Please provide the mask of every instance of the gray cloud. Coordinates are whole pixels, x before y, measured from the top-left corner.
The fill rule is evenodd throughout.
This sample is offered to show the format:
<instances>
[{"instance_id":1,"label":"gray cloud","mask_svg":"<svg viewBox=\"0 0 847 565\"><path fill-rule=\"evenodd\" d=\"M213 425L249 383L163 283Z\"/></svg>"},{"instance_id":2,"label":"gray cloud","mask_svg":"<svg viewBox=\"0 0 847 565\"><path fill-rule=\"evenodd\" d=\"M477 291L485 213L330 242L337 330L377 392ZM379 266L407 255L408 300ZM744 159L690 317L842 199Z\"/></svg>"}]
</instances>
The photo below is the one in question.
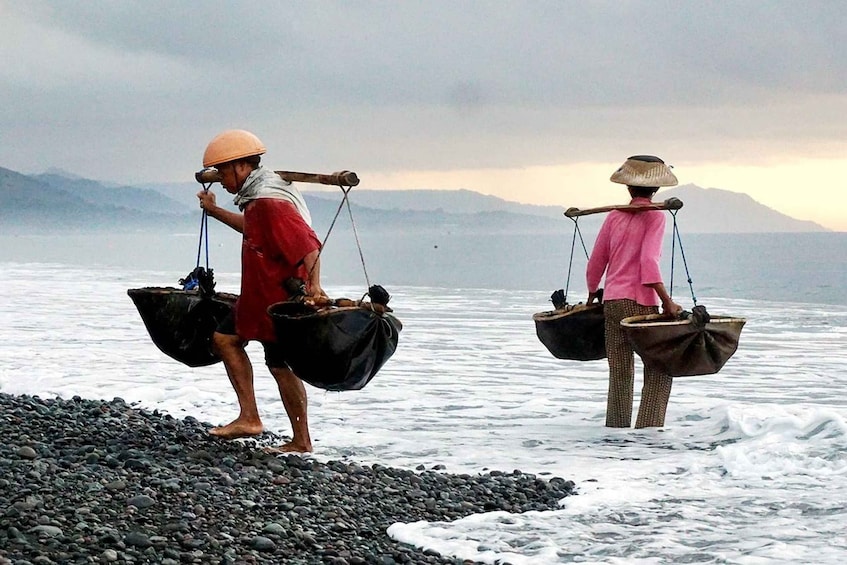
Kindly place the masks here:
<instances>
[{"instance_id":1,"label":"gray cloud","mask_svg":"<svg viewBox=\"0 0 847 565\"><path fill-rule=\"evenodd\" d=\"M836 2L676 2L619 0L587 2L224 2L16 2L0 0L0 126L3 132L0 166L33 170L53 165L114 178L144 165L147 175L172 180L195 167L206 141L224 127L250 127L297 166L322 168L342 166L379 169L517 166L619 157L619 148L633 142L726 159L755 139L778 150L800 142L824 144L843 139L847 59L839 55L847 36L847 4Z\"/></svg>"}]
</instances>

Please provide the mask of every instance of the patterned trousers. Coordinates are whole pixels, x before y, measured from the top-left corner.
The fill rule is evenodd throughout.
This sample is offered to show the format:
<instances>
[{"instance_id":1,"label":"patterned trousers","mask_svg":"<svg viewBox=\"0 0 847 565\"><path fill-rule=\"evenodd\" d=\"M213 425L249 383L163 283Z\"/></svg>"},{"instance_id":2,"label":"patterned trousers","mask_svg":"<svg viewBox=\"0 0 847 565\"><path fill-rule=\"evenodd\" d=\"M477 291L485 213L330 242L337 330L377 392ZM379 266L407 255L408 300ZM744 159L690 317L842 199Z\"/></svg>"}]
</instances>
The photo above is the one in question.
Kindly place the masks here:
<instances>
[{"instance_id":1,"label":"patterned trousers","mask_svg":"<svg viewBox=\"0 0 847 565\"><path fill-rule=\"evenodd\" d=\"M620 324L621 320L629 316L653 314L658 313L658 307L641 305L630 299L608 300L604 304L606 349L610 373L606 417L606 427L630 427L633 405L634 375L634 353ZM636 424L636 428L663 426L672 384L674 378L653 370L644 365L644 381Z\"/></svg>"}]
</instances>

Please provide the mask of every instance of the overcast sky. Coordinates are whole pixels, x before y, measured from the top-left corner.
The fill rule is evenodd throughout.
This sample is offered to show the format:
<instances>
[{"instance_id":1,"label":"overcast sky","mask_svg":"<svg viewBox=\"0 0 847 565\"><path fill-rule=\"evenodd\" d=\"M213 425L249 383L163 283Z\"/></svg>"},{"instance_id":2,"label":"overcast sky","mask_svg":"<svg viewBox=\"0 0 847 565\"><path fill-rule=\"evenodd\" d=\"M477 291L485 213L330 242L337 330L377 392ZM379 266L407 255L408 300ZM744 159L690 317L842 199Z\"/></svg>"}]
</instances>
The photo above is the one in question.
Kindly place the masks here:
<instances>
[{"instance_id":1,"label":"overcast sky","mask_svg":"<svg viewBox=\"0 0 847 565\"><path fill-rule=\"evenodd\" d=\"M69 1L0 0L0 166L27 173L58 167L91 178L130 183L192 180L208 139L227 127L251 129L269 146L266 162L274 168L318 172L355 169L366 188L468 188L518 201L570 206L623 200L607 177L629 154L656 153L674 165L681 182L744 192L783 212L847 232L847 2L840 1L464 1L377 2Z\"/></svg>"}]
</instances>

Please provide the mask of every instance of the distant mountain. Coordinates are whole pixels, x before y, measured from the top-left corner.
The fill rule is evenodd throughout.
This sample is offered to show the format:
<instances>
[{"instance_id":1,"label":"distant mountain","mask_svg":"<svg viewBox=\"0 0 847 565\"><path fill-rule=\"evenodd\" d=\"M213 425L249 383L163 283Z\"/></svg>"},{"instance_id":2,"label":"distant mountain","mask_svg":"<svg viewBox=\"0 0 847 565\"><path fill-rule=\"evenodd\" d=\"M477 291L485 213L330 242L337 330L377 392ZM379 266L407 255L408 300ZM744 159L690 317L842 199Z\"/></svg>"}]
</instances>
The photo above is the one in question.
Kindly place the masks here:
<instances>
[{"instance_id":1,"label":"distant mountain","mask_svg":"<svg viewBox=\"0 0 847 565\"><path fill-rule=\"evenodd\" d=\"M766 233L789 232L817 232L830 230L814 222L795 219L757 202L745 194L714 188L702 188L692 183L658 192L654 200L659 201L674 197L681 199L684 205L677 215L681 228L690 233ZM383 210L448 211L452 214L472 214L484 212L504 212L562 220L565 207L522 204L468 190L354 190L352 197L357 204ZM599 227L599 216L587 216L579 221L588 231ZM313 193L316 197L336 199L331 194L322 191ZM619 203L624 203L624 192Z\"/></svg>"},{"instance_id":2,"label":"distant mountain","mask_svg":"<svg viewBox=\"0 0 847 565\"><path fill-rule=\"evenodd\" d=\"M137 186L136 188L151 190L159 193L167 198L173 205L178 205L180 210L195 212L199 209L196 193L203 187L196 182L181 182L179 183L170 183L148 184ZM218 184L216 193L221 194L223 191ZM226 196L221 199L226 201Z\"/></svg>"},{"instance_id":3,"label":"distant mountain","mask_svg":"<svg viewBox=\"0 0 847 565\"><path fill-rule=\"evenodd\" d=\"M559 206L544 206L518 203L464 189L454 190L363 190L355 188L351 193L351 198L357 205L382 210L429 211L440 210L454 214L473 214L483 212L505 212L561 219L563 215L563 208ZM303 187L303 192L318 198L336 199L338 194L323 190L315 191Z\"/></svg>"},{"instance_id":4,"label":"distant mountain","mask_svg":"<svg viewBox=\"0 0 847 565\"><path fill-rule=\"evenodd\" d=\"M126 230L137 229L156 224L177 224L190 218L189 214L157 192L129 187L108 187L95 181L50 174L28 176L0 167L0 198L4 204L0 208L0 230L19 230L60 231L69 229L80 230L103 228Z\"/></svg>"},{"instance_id":5,"label":"distant mountain","mask_svg":"<svg viewBox=\"0 0 847 565\"><path fill-rule=\"evenodd\" d=\"M354 190L351 194L354 210L365 210L369 220L386 226L431 231L448 227L460 231L488 230L519 231L526 233L542 233L550 231L571 230L572 224L563 217L564 207L521 204L467 190L446 191L442 190ZM825 232L830 230L814 222L795 219L757 202L748 195L714 188L705 189L692 184L659 191L653 201L661 201L673 197L679 198L685 205L676 215L680 229L687 233L768 233ZM311 204L325 199L334 203L340 201L340 194L306 189L304 193ZM581 217L579 226L587 232L596 231L602 222L603 214ZM625 196L618 203L625 204Z\"/></svg>"},{"instance_id":6,"label":"distant mountain","mask_svg":"<svg viewBox=\"0 0 847 565\"><path fill-rule=\"evenodd\" d=\"M193 228L200 214L195 193L202 187L191 182L137 186L118 186L68 175L59 171L28 176L0 167L0 227L51 229L140 229L150 225L183 226ZM357 229L378 234L384 233L429 234L492 233L549 234L570 233L572 224L563 217L563 207L521 204L467 190L354 190L351 194L351 206ZM713 188L704 189L691 184L658 192L656 201L675 196L685 203L677 215L681 231L691 233L819 232L829 230L813 222L797 220L764 206L746 195ZM313 190L310 185L301 184L318 233L325 234L338 210L341 199L340 191ZM587 232L596 231L603 215L583 217L579 225ZM218 202L232 208L232 197L217 186ZM349 214L344 208L339 223L349 225Z\"/></svg>"},{"instance_id":7,"label":"distant mountain","mask_svg":"<svg viewBox=\"0 0 847 565\"><path fill-rule=\"evenodd\" d=\"M135 187L105 185L97 181L76 177L69 177L56 174L45 173L31 177L36 180L40 181L56 189L73 195L83 200L89 204L99 206L103 205L158 214L176 214L175 201L159 192L151 189Z\"/></svg>"},{"instance_id":8,"label":"distant mountain","mask_svg":"<svg viewBox=\"0 0 847 565\"><path fill-rule=\"evenodd\" d=\"M791 232L824 232L830 230L814 222L795 219L757 202L748 195L714 188L705 189L692 184L659 191L653 200L660 201L673 197L683 200L684 206L677 214L681 230L691 233L768 233ZM467 190L354 190L350 197L356 204L387 211L438 212L451 215L476 214L492 214L491 218L495 218L497 214L517 214L523 217L537 216L562 222L564 207L521 204ZM598 230L602 216L585 216L580 219L580 226L587 231ZM336 201L340 196L324 191L307 191L303 193L314 197ZM622 199L617 203L624 203L626 193L622 193ZM543 222L539 228L547 227L547 223Z\"/></svg>"},{"instance_id":9,"label":"distant mountain","mask_svg":"<svg viewBox=\"0 0 847 565\"><path fill-rule=\"evenodd\" d=\"M792 232L825 232L830 230L814 222L795 219L770 208L752 199L749 195L713 188L702 188L692 184L687 184L658 192L654 200L664 200L671 197L679 198L685 204L677 215L681 229L691 233L769 233Z\"/></svg>"},{"instance_id":10,"label":"distant mountain","mask_svg":"<svg viewBox=\"0 0 847 565\"><path fill-rule=\"evenodd\" d=\"M63 177L69 179L79 180L84 179L84 177L60 168L56 167L50 167L45 170L43 174L48 175L53 175Z\"/></svg>"},{"instance_id":11,"label":"distant mountain","mask_svg":"<svg viewBox=\"0 0 847 565\"><path fill-rule=\"evenodd\" d=\"M520 204L466 190L450 191L419 190L407 191L393 191L372 190L356 192L350 199L353 215L359 229L374 231L403 230L430 233L436 232L497 231L532 233L555 231L562 227L563 212L562 208ZM297 186L303 192L317 231L322 234L332 222L342 198L340 191L313 190L309 185L302 183ZM196 183L144 184L143 188L156 191L179 203L184 210L198 211L196 194L202 186ZM234 209L231 196L216 185L214 189L218 198L218 204ZM349 225L349 216L345 208L338 222Z\"/></svg>"}]
</instances>

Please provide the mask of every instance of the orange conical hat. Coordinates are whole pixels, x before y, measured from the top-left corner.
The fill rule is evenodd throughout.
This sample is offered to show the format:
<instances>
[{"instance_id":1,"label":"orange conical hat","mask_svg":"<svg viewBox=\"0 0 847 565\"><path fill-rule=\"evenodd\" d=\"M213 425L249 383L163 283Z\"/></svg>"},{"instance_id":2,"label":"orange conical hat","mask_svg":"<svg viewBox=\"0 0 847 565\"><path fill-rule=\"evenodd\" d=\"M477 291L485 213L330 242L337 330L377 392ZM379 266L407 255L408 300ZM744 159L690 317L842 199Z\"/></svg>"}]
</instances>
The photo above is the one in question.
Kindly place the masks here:
<instances>
[{"instance_id":1,"label":"orange conical hat","mask_svg":"<svg viewBox=\"0 0 847 565\"><path fill-rule=\"evenodd\" d=\"M235 129L222 132L209 142L205 151L203 159L203 167L209 167L230 161L247 157L264 154L266 152L266 148L259 138L249 131Z\"/></svg>"}]
</instances>

